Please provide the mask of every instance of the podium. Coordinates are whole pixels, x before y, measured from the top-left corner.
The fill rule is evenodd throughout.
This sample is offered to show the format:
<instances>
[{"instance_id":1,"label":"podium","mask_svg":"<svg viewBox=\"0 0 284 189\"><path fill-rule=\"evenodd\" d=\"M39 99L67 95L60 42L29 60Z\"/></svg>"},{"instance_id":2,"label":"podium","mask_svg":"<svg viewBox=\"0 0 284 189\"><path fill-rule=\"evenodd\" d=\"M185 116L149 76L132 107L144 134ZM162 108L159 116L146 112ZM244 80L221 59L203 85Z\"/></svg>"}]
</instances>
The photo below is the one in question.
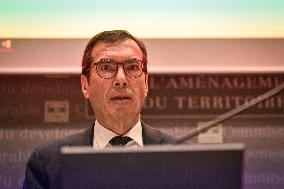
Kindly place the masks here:
<instances>
[{"instance_id":1,"label":"podium","mask_svg":"<svg viewBox=\"0 0 284 189\"><path fill-rule=\"evenodd\" d=\"M232 143L228 144L217 144L173 145L146 146L139 149L115 147L102 150L95 150L91 147L63 147L61 150L61 174L62 188L67 189L77 189L82 188L86 189L97 188L168 188L213 189L238 189L242 188L243 159L244 153L244 145L239 143Z\"/></svg>"}]
</instances>

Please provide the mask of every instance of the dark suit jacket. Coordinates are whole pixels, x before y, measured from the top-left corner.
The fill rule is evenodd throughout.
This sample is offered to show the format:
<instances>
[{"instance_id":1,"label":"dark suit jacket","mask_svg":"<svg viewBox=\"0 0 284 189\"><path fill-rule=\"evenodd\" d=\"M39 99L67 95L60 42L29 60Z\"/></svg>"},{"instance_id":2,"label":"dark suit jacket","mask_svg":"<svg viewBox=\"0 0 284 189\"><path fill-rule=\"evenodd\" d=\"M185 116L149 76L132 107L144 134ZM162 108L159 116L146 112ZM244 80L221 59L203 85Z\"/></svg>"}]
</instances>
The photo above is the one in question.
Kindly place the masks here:
<instances>
[{"instance_id":1,"label":"dark suit jacket","mask_svg":"<svg viewBox=\"0 0 284 189\"><path fill-rule=\"evenodd\" d=\"M61 146L80 146L93 145L93 127L89 129L66 138L62 139L56 141L39 147L35 149L31 155L29 160L27 164L24 182L23 189L52 189L59 188L60 183L59 178L59 171L60 163L59 152ZM142 133L144 146L145 145L164 144L171 143L174 139L162 133L158 130L146 125L142 121Z\"/></svg>"}]
</instances>

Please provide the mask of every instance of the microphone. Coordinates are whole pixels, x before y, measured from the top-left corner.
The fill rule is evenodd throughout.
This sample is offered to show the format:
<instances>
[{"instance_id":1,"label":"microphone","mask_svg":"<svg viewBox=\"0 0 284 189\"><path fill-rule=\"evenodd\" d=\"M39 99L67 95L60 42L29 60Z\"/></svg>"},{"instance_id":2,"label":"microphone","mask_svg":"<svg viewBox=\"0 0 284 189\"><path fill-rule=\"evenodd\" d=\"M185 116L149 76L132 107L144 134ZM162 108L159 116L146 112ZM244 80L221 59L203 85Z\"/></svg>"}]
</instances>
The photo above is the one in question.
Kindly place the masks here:
<instances>
[{"instance_id":1,"label":"microphone","mask_svg":"<svg viewBox=\"0 0 284 189\"><path fill-rule=\"evenodd\" d=\"M274 88L263 94L258 96L247 102L223 114L218 116L214 119L201 125L201 126L196 129L192 131L187 135L181 138L174 141L174 144L178 144L182 143L187 140L215 126L219 123L224 121L239 113L260 102L269 98L283 90L284 86L284 82L281 83Z\"/></svg>"}]
</instances>

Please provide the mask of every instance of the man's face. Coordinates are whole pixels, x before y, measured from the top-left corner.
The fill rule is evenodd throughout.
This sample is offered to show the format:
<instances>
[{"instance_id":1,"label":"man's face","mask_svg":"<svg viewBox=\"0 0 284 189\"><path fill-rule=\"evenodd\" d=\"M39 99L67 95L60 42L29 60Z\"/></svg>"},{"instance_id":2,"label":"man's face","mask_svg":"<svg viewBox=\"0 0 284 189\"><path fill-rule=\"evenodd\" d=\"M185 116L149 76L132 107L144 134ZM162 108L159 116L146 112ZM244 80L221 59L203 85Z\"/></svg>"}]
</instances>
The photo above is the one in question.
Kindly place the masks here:
<instances>
[{"instance_id":1,"label":"man's face","mask_svg":"<svg viewBox=\"0 0 284 189\"><path fill-rule=\"evenodd\" d=\"M127 76L124 71L122 66L119 66L117 73L113 78L105 79L99 76L96 70L96 65L90 71L90 80L88 84L86 77L82 76L81 80L83 93L85 97L89 99L95 112L96 117L98 121L106 119L138 119L146 96L148 92L148 77L144 72L139 78L132 78ZM97 62L103 59L110 59L115 61L121 63L134 58L142 60L143 55L138 45L132 40L127 40L114 44L98 43L92 50L93 63Z\"/></svg>"}]
</instances>

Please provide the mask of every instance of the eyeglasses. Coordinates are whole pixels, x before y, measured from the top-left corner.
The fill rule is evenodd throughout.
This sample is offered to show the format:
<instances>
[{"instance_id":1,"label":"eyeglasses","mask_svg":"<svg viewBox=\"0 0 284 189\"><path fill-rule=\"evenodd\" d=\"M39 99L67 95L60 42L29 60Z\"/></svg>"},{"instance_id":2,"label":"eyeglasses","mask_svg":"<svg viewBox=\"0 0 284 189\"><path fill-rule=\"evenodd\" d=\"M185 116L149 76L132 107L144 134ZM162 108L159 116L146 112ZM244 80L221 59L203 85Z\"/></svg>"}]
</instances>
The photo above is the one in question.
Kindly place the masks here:
<instances>
[{"instance_id":1,"label":"eyeglasses","mask_svg":"<svg viewBox=\"0 0 284 189\"><path fill-rule=\"evenodd\" d=\"M125 73L128 77L134 78L138 78L139 77L143 74L144 68L143 64L147 62L140 60L133 58L135 59L129 59L122 63L119 63L113 60L109 59L103 59L93 64L87 71L88 72L90 71L92 67L96 65L96 70L99 76L105 79L109 79L115 76L117 73L119 65L122 65Z\"/></svg>"}]
</instances>

